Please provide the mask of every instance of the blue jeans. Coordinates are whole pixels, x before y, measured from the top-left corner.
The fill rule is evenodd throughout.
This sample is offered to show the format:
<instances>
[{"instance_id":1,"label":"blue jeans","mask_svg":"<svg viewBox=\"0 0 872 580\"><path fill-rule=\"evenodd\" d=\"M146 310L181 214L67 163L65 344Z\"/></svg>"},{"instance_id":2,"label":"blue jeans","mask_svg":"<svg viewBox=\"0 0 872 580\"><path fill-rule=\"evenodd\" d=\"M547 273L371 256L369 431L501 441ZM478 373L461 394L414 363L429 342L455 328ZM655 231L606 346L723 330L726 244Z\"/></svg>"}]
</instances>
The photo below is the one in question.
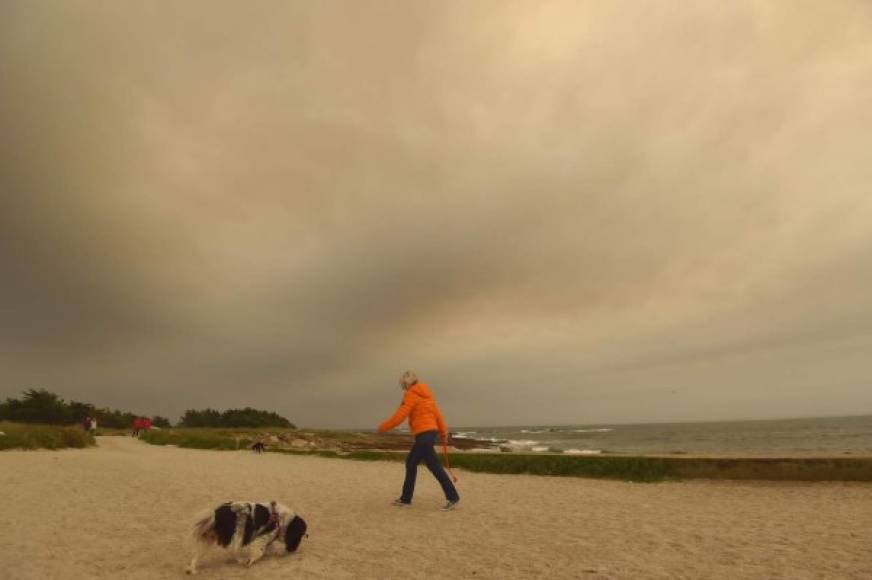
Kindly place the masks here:
<instances>
[{"instance_id":1,"label":"blue jeans","mask_svg":"<svg viewBox=\"0 0 872 580\"><path fill-rule=\"evenodd\" d=\"M406 459L406 474L401 499L403 503L411 503L415 486L418 464L423 460L441 486L447 500L454 502L459 501L459 496L454 485L437 457L434 447L438 435L438 431L428 431L416 435L415 442Z\"/></svg>"}]
</instances>

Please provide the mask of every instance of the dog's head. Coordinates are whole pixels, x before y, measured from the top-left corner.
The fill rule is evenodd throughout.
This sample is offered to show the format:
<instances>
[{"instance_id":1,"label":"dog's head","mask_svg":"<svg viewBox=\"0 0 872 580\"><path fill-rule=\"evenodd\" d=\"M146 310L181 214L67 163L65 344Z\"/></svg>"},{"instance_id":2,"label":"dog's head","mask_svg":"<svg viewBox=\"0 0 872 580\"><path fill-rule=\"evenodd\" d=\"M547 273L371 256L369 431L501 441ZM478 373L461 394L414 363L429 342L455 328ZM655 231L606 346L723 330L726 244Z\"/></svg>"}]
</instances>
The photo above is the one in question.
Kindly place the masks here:
<instances>
[{"instance_id":1,"label":"dog's head","mask_svg":"<svg viewBox=\"0 0 872 580\"><path fill-rule=\"evenodd\" d=\"M285 530L285 540L287 552L293 552L297 550L303 538L309 536L306 532L307 528L306 522L300 516L295 516L288 524Z\"/></svg>"}]
</instances>

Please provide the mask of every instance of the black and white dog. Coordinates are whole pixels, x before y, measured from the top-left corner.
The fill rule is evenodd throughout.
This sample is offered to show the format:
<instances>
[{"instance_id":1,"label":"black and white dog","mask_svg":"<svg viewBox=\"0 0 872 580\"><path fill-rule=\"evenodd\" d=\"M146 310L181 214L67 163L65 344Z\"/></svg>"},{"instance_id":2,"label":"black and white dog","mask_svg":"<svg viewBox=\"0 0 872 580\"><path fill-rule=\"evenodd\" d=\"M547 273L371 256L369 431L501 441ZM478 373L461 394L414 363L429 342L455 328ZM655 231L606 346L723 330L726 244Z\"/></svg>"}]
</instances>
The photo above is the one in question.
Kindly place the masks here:
<instances>
[{"instance_id":1,"label":"black and white dog","mask_svg":"<svg viewBox=\"0 0 872 580\"><path fill-rule=\"evenodd\" d=\"M303 538L308 536L306 522L287 506L274 502L227 502L214 509L199 515L192 531L192 539L195 547L191 562L186 571L190 574L196 574L198 561L213 546L222 547L231 551L239 563L251 566L268 551L279 554L293 552L297 550Z\"/></svg>"}]
</instances>

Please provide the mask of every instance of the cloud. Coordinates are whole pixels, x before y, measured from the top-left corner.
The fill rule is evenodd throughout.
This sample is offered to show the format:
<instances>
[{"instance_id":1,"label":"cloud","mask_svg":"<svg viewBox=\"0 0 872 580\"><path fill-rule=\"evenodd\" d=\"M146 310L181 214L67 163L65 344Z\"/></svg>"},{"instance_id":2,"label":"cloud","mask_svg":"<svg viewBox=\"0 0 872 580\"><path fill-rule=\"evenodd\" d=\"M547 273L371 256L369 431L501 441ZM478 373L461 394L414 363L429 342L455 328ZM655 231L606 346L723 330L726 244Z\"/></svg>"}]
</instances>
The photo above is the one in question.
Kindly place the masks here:
<instances>
[{"instance_id":1,"label":"cloud","mask_svg":"<svg viewBox=\"0 0 872 580\"><path fill-rule=\"evenodd\" d=\"M189 407L255 405L277 409L303 425L372 425L395 401L395 374L411 366L433 380L453 422L478 423L715 418L807 414L812 399L826 412L850 412L869 405L868 372L831 345L872 336L868 299L872 204L868 195L872 83L870 12L866 3L809 4L805 10L753 3L700 3L677 10L635 3L366 4L260 2L244 9L228 2L188 3L172 8L115 4L6 2L0 20L1 152L0 247L0 388L5 395L39 384L71 396L168 415ZM780 371L808 357L821 360L811 373L844 386L837 400ZM666 387L696 392L681 405L661 405Z\"/></svg>"}]
</instances>

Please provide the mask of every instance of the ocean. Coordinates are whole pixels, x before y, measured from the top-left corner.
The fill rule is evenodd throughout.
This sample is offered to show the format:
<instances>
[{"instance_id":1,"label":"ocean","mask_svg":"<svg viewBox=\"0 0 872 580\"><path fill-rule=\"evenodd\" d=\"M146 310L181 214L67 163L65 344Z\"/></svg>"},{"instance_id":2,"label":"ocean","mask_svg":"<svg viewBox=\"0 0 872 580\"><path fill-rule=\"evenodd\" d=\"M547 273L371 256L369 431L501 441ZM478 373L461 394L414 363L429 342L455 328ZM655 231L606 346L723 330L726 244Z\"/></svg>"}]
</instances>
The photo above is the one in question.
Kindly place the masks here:
<instances>
[{"instance_id":1,"label":"ocean","mask_svg":"<svg viewBox=\"0 0 872 580\"><path fill-rule=\"evenodd\" d=\"M608 453L636 454L745 455L773 456L778 455L872 455L872 415L865 416L716 422L638 424L495 427L471 427L454 430L455 436L491 441L494 445L520 452L546 452L585 455Z\"/></svg>"}]
</instances>

